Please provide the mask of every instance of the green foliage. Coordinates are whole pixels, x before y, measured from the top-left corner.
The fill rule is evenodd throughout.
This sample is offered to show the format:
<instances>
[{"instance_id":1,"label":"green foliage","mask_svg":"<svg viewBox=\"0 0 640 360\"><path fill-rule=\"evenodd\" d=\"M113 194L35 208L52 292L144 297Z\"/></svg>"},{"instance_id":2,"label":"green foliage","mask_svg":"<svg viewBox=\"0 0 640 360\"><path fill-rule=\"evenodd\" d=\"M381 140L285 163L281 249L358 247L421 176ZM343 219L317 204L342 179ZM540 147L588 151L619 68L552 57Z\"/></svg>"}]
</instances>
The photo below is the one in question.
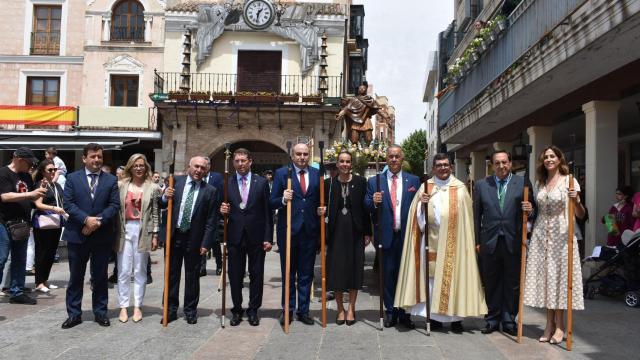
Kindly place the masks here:
<instances>
[{"instance_id":1,"label":"green foliage","mask_svg":"<svg viewBox=\"0 0 640 360\"><path fill-rule=\"evenodd\" d=\"M405 156L405 160L410 166L410 172L418 176L422 176L426 145L426 132L424 129L420 129L413 132L405 139L401 145Z\"/></svg>"}]
</instances>

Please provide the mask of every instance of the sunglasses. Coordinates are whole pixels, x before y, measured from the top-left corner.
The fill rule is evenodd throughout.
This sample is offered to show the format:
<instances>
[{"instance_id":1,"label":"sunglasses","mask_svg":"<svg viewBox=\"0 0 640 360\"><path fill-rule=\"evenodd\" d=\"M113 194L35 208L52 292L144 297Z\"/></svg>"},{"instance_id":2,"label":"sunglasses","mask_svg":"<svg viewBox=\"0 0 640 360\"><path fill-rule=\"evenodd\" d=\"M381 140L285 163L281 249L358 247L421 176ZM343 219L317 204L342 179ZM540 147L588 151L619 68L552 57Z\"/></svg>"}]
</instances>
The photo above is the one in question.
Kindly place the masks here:
<instances>
[{"instance_id":1,"label":"sunglasses","mask_svg":"<svg viewBox=\"0 0 640 360\"><path fill-rule=\"evenodd\" d=\"M59 169L57 168L49 168L45 170L48 172L55 172Z\"/></svg>"}]
</instances>

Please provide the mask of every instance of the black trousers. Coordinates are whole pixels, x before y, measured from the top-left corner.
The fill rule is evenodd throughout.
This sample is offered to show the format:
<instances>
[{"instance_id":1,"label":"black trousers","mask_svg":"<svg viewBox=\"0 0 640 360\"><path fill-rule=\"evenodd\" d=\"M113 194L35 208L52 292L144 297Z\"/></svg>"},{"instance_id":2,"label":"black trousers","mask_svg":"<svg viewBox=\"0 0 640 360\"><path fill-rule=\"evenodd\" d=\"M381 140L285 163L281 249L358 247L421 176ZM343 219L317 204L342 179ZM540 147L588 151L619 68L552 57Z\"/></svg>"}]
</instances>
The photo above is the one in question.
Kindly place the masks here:
<instances>
[{"instance_id":1,"label":"black trousers","mask_svg":"<svg viewBox=\"0 0 640 360\"><path fill-rule=\"evenodd\" d=\"M509 253L503 236L499 236L493 255L481 252L482 264L482 274L485 291L485 296L488 308L488 314L485 316L486 322L492 326L496 326L501 323L503 327L514 327L518 309L520 265L520 256L519 251L513 254Z\"/></svg>"},{"instance_id":2,"label":"black trousers","mask_svg":"<svg viewBox=\"0 0 640 360\"><path fill-rule=\"evenodd\" d=\"M35 281L36 285L46 282L49 278L51 269L53 265L55 256L58 246L62 229L34 229L35 251L35 270L36 268Z\"/></svg>"},{"instance_id":3,"label":"black trousers","mask_svg":"<svg viewBox=\"0 0 640 360\"><path fill-rule=\"evenodd\" d=\"M249 302L247 312L249 314L256 314L262 303L264 276L264 272L265 252L262 247L262 243L250 243L245 233L242 239L242 244L228 244L228 269L232 300L233 304L232 313L242 314L243 310L242 306L243 300L242 291L247 258L249 263L250 288L249 289Z\"/></svg>"},{"instance_id":4,"label":"black trousers","mask_svg":"<svg viewBox=\"0 0 640 360\"><path fill-rule=\"evenodd\" d=\"M94 243L90 239L83 244L68 243L68 257L70 277L66 292L66 303L68 315L72 318L81 316L81 306L83 294L84 283L84 279L87 263L90 259L90 271L92 278L93 287L92 296L92 307L95 315L106 316L107 312L108 296L107 271L109 255L113 246L111 243Z\"/></svg>"},{"instance_id":5,"label":"black trousers","mask_svg":"<svg viewBox=\"0 0 640 360\"><path fill-rule=\"evenodd\" d=\"M189 242L188 234L182 234L176 231L175 238L177 246L171 245L170 263L168 305L169 305L169 313L177 313L179 306L179 294L182 265L184 261L185 275L184 298L184 303L183 307L185 316L193 316L197 315L197 308L199 300L200 288L200 278L199 276L201 255L200 257L199 249L187 250L185 245Z\"/></svg>"},{"instance_id":6,"label":"black trousers","mask_svg":"<svg viewBox=\"0 0 640 360\"><path fill-rule=\"evenodd\" d=\"M220 243L216 241L213 245L211 249L212 254L215 259L216 265L216 269L222 269L222 258L221 245ZM201 269L206 269L207 257L207 255L202 255L201 260Z\"/></svg>"}]
</instances>

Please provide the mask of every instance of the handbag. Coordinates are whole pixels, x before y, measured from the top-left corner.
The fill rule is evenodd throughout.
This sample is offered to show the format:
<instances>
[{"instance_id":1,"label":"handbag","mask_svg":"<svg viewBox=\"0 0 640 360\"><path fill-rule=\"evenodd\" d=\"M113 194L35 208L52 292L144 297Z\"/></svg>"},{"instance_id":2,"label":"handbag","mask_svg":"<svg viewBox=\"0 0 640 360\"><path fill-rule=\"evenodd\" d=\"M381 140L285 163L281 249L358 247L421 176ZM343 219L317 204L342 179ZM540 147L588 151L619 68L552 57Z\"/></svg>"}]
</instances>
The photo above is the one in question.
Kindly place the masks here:
<instances>
[{"instance_id":1,"label":"handbag","mask_svg":"<svg viewBox=\"0 0 640 360\"><path fill-rule=\"evenodd\" d=\"M6 225L9 232L13 241L24 241L28 239L30 235L30 227L28 222L21 220L16 220L14 221L6 221Z\"/></svg>"},{"instance_id":2,"label":"handbag","mask_svg":"<svg viewBox=\"0 0 640 360\"><path fill-rule=\"evenodd\" d=\"M42 212L40 211L34 214L33 224L34 228L43 230L50 229L60 229L62 226L62 220L60 215L52 211L48 211ZM54 183L54 190L56 205L56 207L60 207L59 202L59 196L57 190L57 188Z\"/></svg>"}]
</instances>

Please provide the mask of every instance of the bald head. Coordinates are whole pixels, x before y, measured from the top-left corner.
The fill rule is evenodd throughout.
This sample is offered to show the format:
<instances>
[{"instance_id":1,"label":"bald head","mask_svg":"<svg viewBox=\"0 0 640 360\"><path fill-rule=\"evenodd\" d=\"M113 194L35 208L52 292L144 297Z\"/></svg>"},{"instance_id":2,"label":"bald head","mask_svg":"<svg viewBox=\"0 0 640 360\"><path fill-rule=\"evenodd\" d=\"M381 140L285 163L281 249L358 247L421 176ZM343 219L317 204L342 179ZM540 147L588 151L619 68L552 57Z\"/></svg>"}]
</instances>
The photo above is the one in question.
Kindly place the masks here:
<instances>
[{"instance_id":1,"label":"bald head","mask_svg":"<svg viewBox=\"0 0 640 360\"><path fill-rule=\"evenodd\" d=\"M202 156L193 156L189 162L188 173L191 178L199 182L207 172L208 162L206 158Z\"/></svg>"},{"instance_id":2,"label":"bald head","mask_svg":"<svg viewBox=\"0 0 640 360\"><path fill-rule=\"evenodd\" d=\"M306 144L298 143L293 148L293 152L291 156L292 161L297 167L301 169L305 169L308 165L309 157L310 155L309 148Z\"/></svg>"}]
</instances>

